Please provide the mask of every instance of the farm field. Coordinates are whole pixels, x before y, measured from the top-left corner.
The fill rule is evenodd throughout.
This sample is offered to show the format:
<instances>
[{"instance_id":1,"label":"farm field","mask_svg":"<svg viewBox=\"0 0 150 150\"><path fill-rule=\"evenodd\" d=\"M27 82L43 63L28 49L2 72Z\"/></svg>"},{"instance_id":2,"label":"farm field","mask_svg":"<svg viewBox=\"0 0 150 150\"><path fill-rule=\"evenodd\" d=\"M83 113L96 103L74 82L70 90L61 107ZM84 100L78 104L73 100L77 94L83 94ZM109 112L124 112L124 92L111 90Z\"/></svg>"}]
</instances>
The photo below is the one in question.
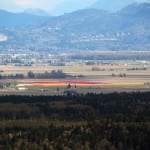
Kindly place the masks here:
<instances>
[{"instance_id":1,"label":"farm field","mask_svg":"<svg viewBox=\"0 0 150 150\"><path fill-rule=\"evenodd\" d=\"M41 94L48 95L63 94L65 90L75 91L78 93L99 93L103 92L104 93L117 92L146 91L150 91L150 63L137 62L131 61L119 61L117 64L117 61L112 61L111 63L88 65L75 62L70 65L62 66L35 65L31 66L10 66L12 65L4 66L0 65L1 74L9 75L17 73L21 73L26 77L29 71L36 73L40 73L49 72L53 70L61 70L65 73L72 76L67 78L59 79L30 79L24 78L26 79L4 80L0 80L0 84L8 82L12 85L8 88L3 88L0 90L0 94L33 94L31 95ZM68 87L69 84L69 89Z\"/></svg>"},{"instance_id":2,"label":"farm field","mask_svg":"<svg viewBox=\"0 0 150 150\"><path fill-rule=\"evenodd\" d=\"M127 62L120 62L118 65L116 62L113 64L104 64L88 65L84 64L76 63L70 65L62 66L49 66L45 64L46 65L41 65L25 66L4 65L0 65L0 71L3 71L3 74L12 74L21 73L25 75L30 71L32 71L35 73L41 73L47 71L57 70L61 70L66 73L73 75L77 75L81 74L86 76L91 75L109 75L112 73L120 73L125 72L131 75L137 75L135 74L142 75L149 75L150 71L150 64L145 65L140 63L134 63L130 62L126 63ZM126 69L140 68L145 67L146 65L147 70L128 70ZM95 68L95 72L94 70Z\"/></svg>"}]
</instances>

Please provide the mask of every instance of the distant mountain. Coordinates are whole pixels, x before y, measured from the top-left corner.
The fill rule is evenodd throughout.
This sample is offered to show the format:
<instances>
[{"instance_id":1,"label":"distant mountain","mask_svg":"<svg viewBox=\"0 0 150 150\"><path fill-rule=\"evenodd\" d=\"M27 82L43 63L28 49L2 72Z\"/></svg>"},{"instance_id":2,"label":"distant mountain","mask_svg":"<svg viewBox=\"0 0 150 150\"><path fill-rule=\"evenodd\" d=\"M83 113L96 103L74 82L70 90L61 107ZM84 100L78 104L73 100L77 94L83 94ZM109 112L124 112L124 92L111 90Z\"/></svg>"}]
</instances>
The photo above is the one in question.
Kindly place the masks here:
<instances>
[{"instance_id":1,"label":"distant mountain","mask_svg":"<svg viewBox=\"0 0 150 150\"><path fill-rule=\"evenodd\" d=\"M131 27L138 31L138 28L144 28L145 26L146 24L150 24L150 3L134 3L130 5L115 13L109 13L111 12L95 9L89 9L79 10L72 13L65 14L61 16L51 19L43 24L43 26L49 26L53 27L53 28L57 26L63 30L66 31L70 32L87 33L94 33L113 32L126 31L131 29ZM149 28L145 28L145 29L149 30Z\"/></svg>"},{"instance_id":2,"label":"distant mountain","mask_svg":"<svg viewBox=\"0 0 150 150\"><path fill-rule=\"evenodd\" d=\"M38 16L44 16L48 17L50 15L48 13L41 9L37 8L38 9L29 8L25 10L24 9L24 13Z\"/></svg>"},{"instance_id":3,"label":"distant mountain","mask_svg":"<svg viewBox=\"0 0 150 150\"><path fill-rule=\"evenodd\" d=\"M107 11L104 11L96 9L89 9L79 10L72 13L65 14L62 16L52 18L42 24L41 23L41 28L50 29L52 33L59 34L59 38L56 39L57 46L65 49L69 48L84 49L110 49L114 50L121 49L134 49L138 50L143 49L150 49L150 11L150 6L149 8L150 3L134 3L130 5L115 13L111 13Z\"/></svg>"},{"instance_id":4,"label":"distant mountain","mask_svg":"<svg viewBox=\"0 0 150 150\"><path fill-rule=\"evenodd\" d=\"M44 27L49 27L49 26L53 28L57 27L63 32L67 33L71 32L78 33L88 33L86 34L95 33L100 33L98 32L109 30L110 27L108 26L112 19L111 20L111 16L113 18L114 15L109 13L110 12L94 9L85 9L83 10L79 10L71 13L67 13L61 16L56 17L52 19L50 19L46 22L41 25Z\"/></svg>"},{"instance_id":5,"label":"distant mountain","mask_svg":"<svg viewBox=\"0 0 150 150\"><path fill-rule=\"evenodd\" d=\"M132 16L143 17L141 16L145 17L150 16L150 3L131 3L133 4L129 5L118 12L119 14L124 15L130 15L132 18Z\"/></svg>"},{"instance_id":6,"label":"distant mountain","mask_svg":"<svg viewBox=\"0 0 150 150\"><path fill-rule=\"evenodd\" d=\"M129 5L130 4L134 3L136 1L134 0L108 0L110 1L103 0L99 0L97 1L93 4L89 7L91 8L100 9L102 10L105 10L113 12L115 12L122 9L123 8Z\"/></svg>"},{"instance_id":7,"label":"distant mountain","mask_svg":"<svg viewBox=\"0 0 150 150\"><path fill-rule=\"evenodd\" d=\"M30 28L26 28L23 30L19 28L9 28L5 30L0 29L0 33L6 35L9 39L5 42L3 42L3 46L17 49L19 47L27 49L38 49L43 51L56 50L70 50L74 49L87 50L87 49L94 50L150 50L150 3L134 3L119 11L111 13L107 11L103 11L98 9L89 9L79 10L71 13L67 13L61 16L55 17L50 17L45 19L45 17L39 17L27 14L12 14L4 12L7 21L10 23L11 15L17 15L16 21L20 23L19 16L22 20L24 16L29 15L26 19L30 19L36 17L37 21L30 20L31 22ZM38 26L33 26L33 22L37 25ZM0 22L1 25L4 22ZM27 21L23 24L27 23Z\"/></svg>"},{"instance_id":8,"label":"distant mountain","mask_svg":"<svg viewBox=\"0 0 150 150\"><path fill-rule=\"evenodd\" d=\"M8 12L4 10L0 10L0 27L5 27L20 26L31 25L31 24L33 25L38 23L38 24L46 19L46 17L38 16L25 13L14 13Z\"/></svg>"},{"instance_id":9,"label":"distant mountain","mask_svg":"<svg viewBox=\"0 0 150 150\"><path fill-rule=\"evenodd\" d=\"M117 13L121 18L120 22L124 23L125 28L129 28L127 29L133 32L137 32L138 34L138 32L142 33L143 32L145 34L150 34L150 27L149 29L150 23L150 3L134 3L122 9L121 11L117 12Z\"/></svg>"}]
</instances>

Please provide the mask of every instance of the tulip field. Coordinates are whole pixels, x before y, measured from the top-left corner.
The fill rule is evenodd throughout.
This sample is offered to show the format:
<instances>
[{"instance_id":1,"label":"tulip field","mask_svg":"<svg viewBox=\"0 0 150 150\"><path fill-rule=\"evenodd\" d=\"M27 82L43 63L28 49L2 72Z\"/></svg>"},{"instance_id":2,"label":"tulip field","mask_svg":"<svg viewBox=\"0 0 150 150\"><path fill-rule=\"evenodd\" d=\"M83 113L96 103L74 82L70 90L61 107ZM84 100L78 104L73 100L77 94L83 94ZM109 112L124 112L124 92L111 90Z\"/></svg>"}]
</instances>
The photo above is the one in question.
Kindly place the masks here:
<instances>
[{"instance_id":1,"label":"tulip field","mask_svg":"<svg viewBox=\"0 0 150 150\"><path fill-rule=\"evenodd\" d=\"M18 86L51 86L49 87L58 86L66 86L70 85L71 87L71 85L76 86L92 86L107 85L111 83L97 81L81 80L37 80L35 81L25 81L17 85Z\"/></svg>"},{"instance_id":2,"label":"tulip field","mask_svg":"<svg viewBox=\"0 0 150 150\"><path fill-rule=\"evenodd\" d=\"M100 92L107 93L114 92L149 91L150 89L150 64L145 64L146 69L142 70L143 64L144 63L131 61L118 61L120 62L115 62L111 64L106 64L88 65L75 63L70 65L62 66L39 66L13 66L9 65L5 66L0 64L0 70L2 70L1 74L7 75L17 74L16 73L25 75L23 79L8 79L0 80L1 89L0 94L27 94L25 95L32 94L30 95L39 94L37 95L43 94L47 95L48 94L59 94L69 89L74 90L78 93L102 93ZM29 71L31 71L36 74L47 72L51 72L53 70L61 70L69 76L62 78L53 77L55 78L28 78L27 75Z\"/></svg>"}]
</instances>

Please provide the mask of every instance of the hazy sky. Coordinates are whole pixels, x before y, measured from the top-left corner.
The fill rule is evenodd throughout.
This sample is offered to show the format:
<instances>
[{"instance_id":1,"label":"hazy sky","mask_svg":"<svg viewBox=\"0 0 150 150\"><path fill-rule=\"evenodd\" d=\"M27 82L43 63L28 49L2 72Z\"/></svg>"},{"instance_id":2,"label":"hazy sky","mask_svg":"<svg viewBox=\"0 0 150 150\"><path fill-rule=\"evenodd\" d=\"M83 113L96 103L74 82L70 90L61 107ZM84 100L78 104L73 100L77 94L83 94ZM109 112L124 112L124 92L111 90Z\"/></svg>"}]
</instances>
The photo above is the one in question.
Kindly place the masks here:
<instances>
[{"instance_id":1,"label":"hazy sky","mask_svg":"<svg viewBox=\"0 0 150 150\"><path fill-rule=\"evenodd\" d=\"M99 0L0 0L0 9L3 9L15 12L21 11L27 8L40 8L47 11L48 12L54 14L63 13L71 11L78 9L80 9L89 6ZM150 2L150 0L134 0L136 1L143 2L143 1ZM104 0L107 1L109 2L109 0Z\"/></svg>"}]
</instances>

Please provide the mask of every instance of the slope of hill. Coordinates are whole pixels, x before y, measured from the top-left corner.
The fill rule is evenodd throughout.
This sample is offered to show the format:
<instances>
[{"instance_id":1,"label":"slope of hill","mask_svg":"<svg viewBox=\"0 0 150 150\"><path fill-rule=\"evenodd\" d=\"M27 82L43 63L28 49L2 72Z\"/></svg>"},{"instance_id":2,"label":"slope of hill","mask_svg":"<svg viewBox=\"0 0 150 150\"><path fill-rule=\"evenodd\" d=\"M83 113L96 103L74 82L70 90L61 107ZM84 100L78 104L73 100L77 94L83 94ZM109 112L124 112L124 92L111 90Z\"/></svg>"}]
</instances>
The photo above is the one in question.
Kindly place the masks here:
<instances>
[{"instance_id":1,"label":"slope of hill","mask_svg":"<svg viewBox=\"0 0 150 150\"><path fill-rule=\"evenodd\" d=\"M118 12L119 14L124 15L128 15L132 17L132 16L136 17L134 16L141 17L145 17L149 16L150 18L150 3L131 3L133 4L129 5Z\"/></svg>"},{"instance_id":2,"label":"slope of hill","mask_svg":"<svg viewBox=\"0 0 150 150\"><path fill-rule=\"evenodd\" d=\"M113 12L114 12L123 8L130 4L135 2L135 0L109 0L109 2L105 0L99 0L97 1L89 7L92 8L94 8L103 10L107 10Z\"/></svg>"},{"instance_id":3,"label":"slope of hill","mask_svg":"<svg viewBox=\"0 0 150 150\"><path fill-rule=\"evenodd\" d=\"M47 12L39 8L36 9L30 8L26 9L25 8L24 13L26 13L27 14L39 16L48 17L49 15Z\"/></svg>"},{"instance_id":4,"label":"slope of hill","mask_svg":"<svg viewBox=\"0 0 150 150\"><path fill-rule=\"evenodd\" d=\"M0 27L9 27L18 26L31 25L40 23L40 22L45 20L46 18L47 17L38 16L30 14L24 13L14 13L8 12L4 10L0 10Z\"/></svg>"},{"instance_id":5,"label":"slope of hill","mask_svg":"<svg viewBox=\"0 0 150 150\"><path fill-rule=\"evenodd\" d=\"M112 13L105 11L95 9L91 9L79 10L72 13L65 14L61 16L48 18L44 17L39 17L31 15L23 14L18 14L16 18L12 14L6 13L5 16L7 19L3 22L0 23L1 24L7 23L7 20L9 26L19 21L18 25L29 23L31 23L28 29L23 26L20 28L7 29L7 30L0 29L0 34L4 34L9 38L4 44L5 48L9 47L16 48L21 47L30 49L30 48L34 49L45 50L63 50L78 49L83 50L87 49L94 50L131 50L150 50L150 3L134 3L115 13ZM9 20L9 16L12 21L10 24ZM38 26L33 26L33 23L37 25ZM0 18L3 17L1 14ZM27 18L24 16L28 16ZM21 18L21 20L18 19Z\"/></svg>"}]
</instances>

